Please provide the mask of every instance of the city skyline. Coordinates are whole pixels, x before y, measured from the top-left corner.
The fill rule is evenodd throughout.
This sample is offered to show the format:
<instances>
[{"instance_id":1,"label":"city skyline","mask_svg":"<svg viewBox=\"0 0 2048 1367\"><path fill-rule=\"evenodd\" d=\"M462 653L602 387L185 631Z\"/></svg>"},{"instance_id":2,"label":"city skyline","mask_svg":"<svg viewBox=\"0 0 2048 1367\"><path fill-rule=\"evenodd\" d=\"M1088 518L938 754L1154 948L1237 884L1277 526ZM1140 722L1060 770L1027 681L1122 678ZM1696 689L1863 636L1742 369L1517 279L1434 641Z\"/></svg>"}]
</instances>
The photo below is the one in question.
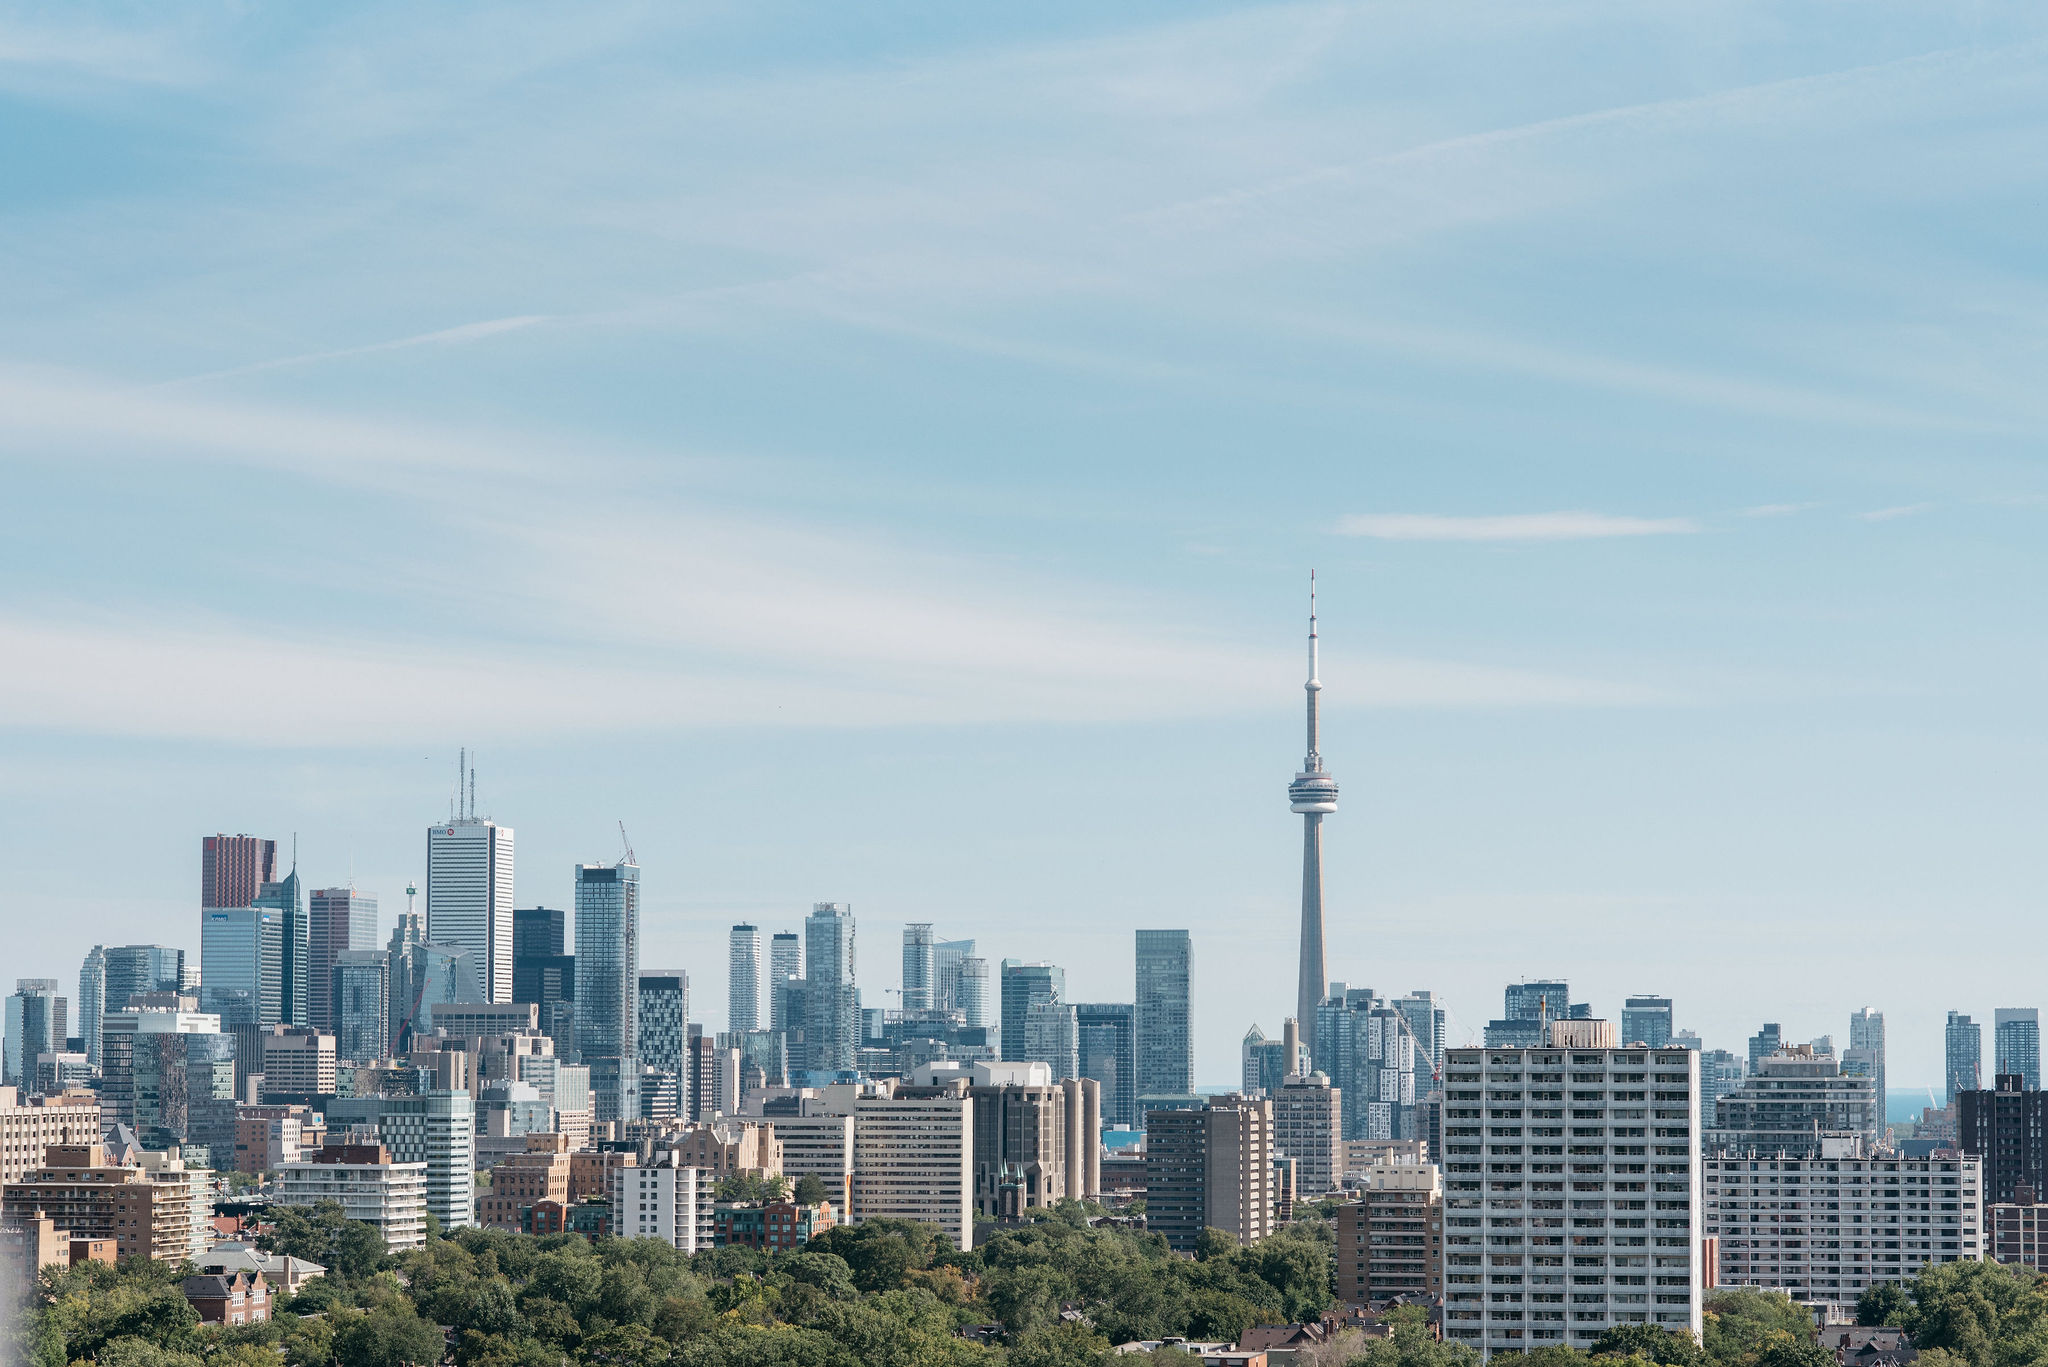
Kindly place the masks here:
<instances>
[{"instance_id":1,"label":"city skyline","mask_svg":"<svg viewBox=\"0 0 2048 1367\"><path fill-rule=\"evenodd\" d=\"M1512 978L1558 975L1610 1016L1629 993L1674 995L1679 1026L1733 1051L1766 1020L1805 1040L1881 1008L1895 1088L1939 1084L1944 1013L2027 1005L2023 955L2048 877L2038 619L2048 478L2034 451L2037 251L2006 227L2032 198L2048 88L2035 56L2048 16L1886 7L1867 25L1813 11L1162 6L937 12L903 27L609 6L503 18L471 11L201 18L70 9L1 20L22 151L0 226L24 282L0 326L0 437L13 496L37 515L1 552L0 644L36 666L0 677L0 852L22 974L70 979L91 943L197 946L193 844L208 834L300 835L304 885L378 896L381 937L408 881L432 896L420 831L443 811L458 743L484 750L475 811L519 832L517 904L556 906L623 816L649 869L645 960L695 970L707 1026L723 1019L723 927L793 928L816 899L847 900L871 925L868 984L896 986L896 927L928 921L1003 957L1062 963L1076 1002L1124 1000L1132 928L1183 925L1193 936L1197 1081L1227 1081L1243 1030L1297 1014L1301 824L1279 808L1277 779L1299 750L1299 581L1320 570L1325 733L1346 794L1324 837L1327 974L1383 996L1433 991L1466 1040Z\"/></svg>"}]
</instances>

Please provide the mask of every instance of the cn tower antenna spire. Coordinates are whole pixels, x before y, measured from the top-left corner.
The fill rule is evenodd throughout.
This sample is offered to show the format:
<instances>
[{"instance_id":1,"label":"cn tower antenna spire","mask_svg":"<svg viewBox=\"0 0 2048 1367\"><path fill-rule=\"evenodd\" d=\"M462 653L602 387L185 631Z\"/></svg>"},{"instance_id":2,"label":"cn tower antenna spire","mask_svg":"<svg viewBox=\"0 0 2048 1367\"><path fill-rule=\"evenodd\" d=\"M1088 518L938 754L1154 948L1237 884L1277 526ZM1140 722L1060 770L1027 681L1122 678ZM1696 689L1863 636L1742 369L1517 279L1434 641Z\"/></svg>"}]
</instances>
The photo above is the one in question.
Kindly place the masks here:
<instances>
[{"instance_id":1,"label":"cn tower antenna spire","mask_svg":"<svg viewBox=\"0 0 2048 1367\"><path fill-rule=\"evenodd\" d=\"M1339 785L1325 769L1320 751L1319 697L1322 687L1319 677L1319 643L1315 573L1311 569L1309 591L1308 677L1306 683L1306 752L1301 769L1289 786L1290 809L1304 817L1301 933L1297 1013L1303 1043L1314 1051L1316 1017L1326 986L1321 827L1323 816L1335 813Z\"/></svg>"}]
</instances>

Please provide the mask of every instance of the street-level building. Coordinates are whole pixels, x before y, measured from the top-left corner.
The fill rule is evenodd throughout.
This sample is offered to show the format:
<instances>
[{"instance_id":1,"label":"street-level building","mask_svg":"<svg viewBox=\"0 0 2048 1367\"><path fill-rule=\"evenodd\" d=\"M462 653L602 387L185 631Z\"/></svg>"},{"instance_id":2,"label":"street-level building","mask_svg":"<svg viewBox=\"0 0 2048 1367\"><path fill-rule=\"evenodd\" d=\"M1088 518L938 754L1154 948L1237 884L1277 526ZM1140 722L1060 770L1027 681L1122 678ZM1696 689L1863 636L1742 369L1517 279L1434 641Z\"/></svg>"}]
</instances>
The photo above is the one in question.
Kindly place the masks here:
<instances>
[{"instance_id":1,"label":"street-level building","mask_svg":"<svg viewBox=\"0 0 2048 1367\"><path fill-rule=\"evenodd\" d=\"M1718 1240L1718 1285L1754 1286L1784 1291L1801 1302L1850 1304L1873 1284L1911 1282L1924 1265L1983 1257L1982 1187L1979 1161L1966 1157L1867 1156L1855 1135L1826 1136L1817 1151L1711 1155L1703 1161L1707 1232Z\"/></svg>"},{"instance_id":2,"label":"street-level building","mask_svg":"<svg viewBox=\"0 0 2048 1367\"><path fill-rule=\"evenodd\" d=\"M715 1208L715 1240L718 1247L739 1246L771 1251L785 1251L803 1246L816 1236L837 1223L837 1212L830 1201L806 1207L787 1200L762 1203L720 1203Z\"/></svg>"},{"instance_id":3,"label":"street-level building","mask_svg":"<svg viewBox=\"0 0 2048 1367\"><path fill-rule=\"evenodd\" d=\"M1699 1256L1702 1225L1698 1136L1699 1055L1684 1049L1580 1048L1560 1044L1545 1047L1453 1049L1446 1053L1444 1114L1445 1338L1491 1353L1562 1344L1583 1349L1615 1326L1639 1323L1699 1334L1702 1320ZM1586 1022L1552 1022L1554 1040Z\"/></svg>"}]
</instances>

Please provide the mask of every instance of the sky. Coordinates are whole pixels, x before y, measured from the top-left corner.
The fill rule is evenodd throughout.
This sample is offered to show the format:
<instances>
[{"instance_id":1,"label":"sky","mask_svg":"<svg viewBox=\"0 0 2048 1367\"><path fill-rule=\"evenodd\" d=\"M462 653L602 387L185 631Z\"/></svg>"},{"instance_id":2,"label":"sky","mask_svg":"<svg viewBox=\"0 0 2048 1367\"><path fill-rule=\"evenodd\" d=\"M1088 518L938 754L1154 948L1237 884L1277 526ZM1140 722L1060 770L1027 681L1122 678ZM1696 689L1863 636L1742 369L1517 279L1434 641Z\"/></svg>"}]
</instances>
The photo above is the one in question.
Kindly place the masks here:
<instances>
[{"instance_id":1,"label":"sky","mask_svg":"<svg viewBox=\"0 0 2048 1367\"><path fill-rule=\"evenodd\" d=\"M645 871L644 964L689 971L696 1019L723 1024L726 926L796 927L814 900L851 903L867 1004L892 1005L903 922L1066 968L1075 1000L1129 1000L1135 928L1193 932L1198 1083L1230 1082L1247 1026L1275 1033L1292 1004L1301 839L1284 790L1300 759L1306 576L1321 585L1326 759L1343 792L1326 832L1331 976L1386 992L1437 991L1463 1044L1521 977L1562 976L1604 1016L1632 991L1672 994L1680 1025L1736 1052L1763 1021L1842 1042L1855 1007L1887 1013L1893 1091L1940 1084L1944 1013L2040 1004L2048 469L2042 465L2048 14L2023 4L1498 2L1230 5L10 6L0 10L0 867L1 974L70 979L93 942L196 944L200 837L221 830L296 839L304 878L378 894L388 926L450 801L458 746L476 752L478 809L517 830L519 904L566 904L575 862L618 858L622 821Z\"/></svg>"}]
</instances>

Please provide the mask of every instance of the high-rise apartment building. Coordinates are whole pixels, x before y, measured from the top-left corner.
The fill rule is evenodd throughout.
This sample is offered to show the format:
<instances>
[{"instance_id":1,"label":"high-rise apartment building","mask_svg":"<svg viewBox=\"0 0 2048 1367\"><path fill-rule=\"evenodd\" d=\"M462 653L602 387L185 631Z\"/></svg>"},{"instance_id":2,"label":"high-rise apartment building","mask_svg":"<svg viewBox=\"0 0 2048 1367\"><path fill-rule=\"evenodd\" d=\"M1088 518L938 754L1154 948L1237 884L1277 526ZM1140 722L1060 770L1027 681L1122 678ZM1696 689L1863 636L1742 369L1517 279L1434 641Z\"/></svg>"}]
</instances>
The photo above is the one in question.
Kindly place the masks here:
<instances>
[{"instance_id":1,"label":"high-rise apartment building","mask_svg":"<svg viewBox=\"0 0 2048 1367\"><path fill-rule=\"evenodd\" d=\"M942 1010L964 1010L960 997L959 975L962 961L976 956L976 945L973 939L936 942L933 952L935 1005Z\"/></svg>"},{"instance_id":2,"label":"high-rise apartment building","mask_svg":"<svg viewBox=\"0 0 2048 1367\"><path fill-rule=\"evenodd\" d=\"M639 973L639 996L637 1017L638 1053L641 1064L675 1080L679 1113L687 1113L686 1089L690 1072L688 1052L688 976L682 969L642 969Z\"/></svg>"},{"instance_id":3,"label":"high-rise apartment building","mask_svg":"<svg viewBox=\"0 0 2048 1367\"><path fill-rule=\"evenodd\" d=\"M1765 1023L1757 1034L1750 1037L1748 1043L1748 1064L1750 1073L1754 1074L1761 1059L1781 1051L1784 1045L1782 1029L1778 1023Z\"/></svg>"},{"instance_id":4,"label":"high-rise apartment building","mask_svg":"<svg viewBox=\"0 0 2048 1367\"><path fill-rule=\"evenodd\" d=\"M1841 1053L1841 1070L1846 1075L1871 1078L1874 1086L1878 1109L1877 1122L1881 1131L1887 1122L1886 1108L1887 1088L1884 1013L1865 1007L1851 1014L1848 1047Z\"/></svg>"},{"instance_id":5,"label":"high-rise apartment building","mask_svg":"<svg viewBox=\"0 0 2048 1367\"><path fill-rule=\"evenodd\" d=\"M177 1008L130 1008L104 1017L101 1107L107 1125L128 1125L148 1147L182 1146L195 1161L203 1164L218 1153L217 1167L230 1167L235 1137L236 1040L215 1015ZM254 1040L254 1026L245 1032Z\"/></svg>"},{"instance_id":6,"label":"high-rise apartment building","mask_svg":"<svg viewBox=\"0 0 2048 1367\"><path fill-rule=\"evenodd\" d=\"M1443 1292L1443 1208L1440 1169L1432 1163L1375 1163L1364 1169L1358 1199L1338 1208L1336 1241L1337 1295L1348 1304L1360 1307L1385 1305L1398 1296L1440 1296Z\"/></svg>"},{"instance_id":7,"label":"high-rise apartment building","mask_svg":"<svg viewBox=\"0 0 2048 1367\"><path fill-rule=\"evenodd\" d=\"M311 962L309 981L309 1024L331 1030L337 1025L333 994L333 969L342 953L377 950L378 899L351 887L312 890L307 915Z\"/></svg>"},{"instance_id":8,"label":"high-rise apartment building","mask_svg":"<svg viewBox=\"0 0 2048 1367\"><path fill-rule=\"evenodd\" d=\"M638 1007L639 991L640 867L624 858L613 865L576 865L575 916L577 975L575 1034L580 1062L591 1069L596 1119L601 1122L639 1117Z\"/></svg>"},{"instance_id":9,"label":"high-rise apartment building","mask_svg":"<svg viewBox=\"0 0 2048 1367\"><path fill-rule=\"evenodd\" d=\"M1268 1038L1257 1024L1251 1025L1241 1043L1241 1065L1240 1088L1245 1095L1273 1095L1291 1076L1304 1075L1313 1070L1299 1043L1298 1024L1288 1017L1281 1039Z\"/></svg>"},{"instance_id":10,"label":"high-rise apartment building","mask_svg":"<svg viewBox=\"0 0 2048 1367\"><path fill-rule=\"evenodd\" d=\"M776 932L770 939L768 957L768 989L769 1029L785 1032L796 1027L789 1021L790 984L798 984L799 998L803 967L801 938L796 932Z\"/></svg>"},{"instance_id":11,"label":"high-rise apartment building","mask_svg":"<svg viewBox=\"0 0 2048 1367\"><path fill-rule=\"evenodd\" d=\"M1715 1128L1704 1135L1707 1152L1771 1155L1781 1152L1796 1156L1817 1147L1821 1135L1851 1133L1861 1136L1865 1144L1873 1148L1882 1126L1873 1078L1843 1075L1838 1058L1799 1044L1760 1058L1754 1071L1741 1085L1717 1098Z\"/></svg>"},{"instance_id":12,"label":"high-rise apartment building","mask_svg":"<svg viewBox=\"0 0 2048 1367\"><path fill-rule=\"evenodd\" d=\"M263 885L276 881L276 841L247 836L219 834L202 838L202 893L200 903L201 909L246 907L252 905Z\"/></svg>"},{"instance_id":13,"label":"high-rise apartment building","mask_svg":"<svg viewBox=\"0 0 2048 1367\"><path fill-rule=\"evenodd\" d=\"M1318 1008L1319 1019L1312 1058L1313 1069L1325 1073L1344 1095L1344 1138L1391 1140L1424 1137L1417 1130L1417 1105L1427 1073L1422 1071L1417 1045L1406 1015L1367 989L1355 989L1338 981L1329 985L1331 994Z\"/></svg>"},{"instance_id":14,"label":"high-rise apartment building","mask_svg":"<svg viewBox=\"0 0 2048 1367\"><path fill-rule=\"evenodd\" d=\"M2021 1074L1997 1074L1994 1089L1959 1092L1956 1099L1957 1143L1963 1152L1981 1160L1985 1205L2019 1201L2023 1186L2035 1193L2048 1189L2048 1093L2025 1088Z\"/></svg>"},{"instance_id":15,"label":"high-rise apartment building","mask_svg":"<svg viewBox=\"0 0 2048 1367\"><path fill-rule=\"evenodd\" d=\"M68 1025L66 999L60 995L61 985L58 979L24 978L16 980L16 991L5 1000L4 1036L0 1036L0 1084L34 1089L37 1055L65 1052Z\"/></svg>"},{"instance_id":16,"label":"high-rise apartment building","mask_svg":"<svg viewBox=\"0 0 2048 1367\"><path fill-rule=\"evenodd\" d=\"M1147 1112L1145 1149L1147 1224L1177 1252L1194 1253L1205 1228L1221 1229L1248 1245L1272 1232L1275 1216L1275 1145L1273 1101L1230 1095L1209 1098L1205 1104L1186 1110L1154 1110Z\"/></svg>"},{"instance_id":17,"label":"high-rise apartment building","mask_svg":"<svg viewBox=\"0 0 2048 1367\"><path fill-rule=\"evenodd\" d=\"M989 1023L990 994L988 961L981 957L970 955L960 959L954 983L953 1008L960 1011L968 1028L980 1030L986 1029Z\"/></svg>"},{"instance_id":18,"label":"high-rise apartment building","mask_svg":"<svg viewBox=\"0 0 2048 1367\"><path fill-rule=\"evenodd\" d=\"M1698 1335L1701 1329L1701 1202L1697 1052L1686 1050L1544 1048L1447 1051L1444 1112L1445 1338L1490 1353L1561 1344L1583 1349L1616 1325L1644 1323Z\"/></svg>"},{"instance_id":19,"label":"high-rise apartment building","mask_svg":"<svg viewBox=\"0 0 2048 1367\"><path fill-rule=\"evenodd\" d=\"M1136 976L1135 1021L1139 1096L1183 1096L1193 1093L1193 1044L1190 1001L1191 940L1187 930L1141 930L1136 931Z\"/></svg>"},{"instance_id":20,"label":"high-rise apartment building","mask_svg":"<svg viewBox=\"0 0 2048 1367\"><path fill-rule=\"evenodd\" d=\"M805 990L805 1029L809 1067L814 1071L833 1072L854 1069L862 1035L856 981L855 919L849 905L820 901L805 922L807 975Z\"/></svg>"},{"instance_id":21,"label":"high-rise apartment building","mask_svg":"<svg viewBox=\"0 0 2048 1367\"><path fill-rule=\"evenodd\" d=\"M430 943L455 947L470 953L479 973L485 1001L512 1002L514 925L514 830L469 814L428 828L428 877L425 939Z\"/></svg>"},{"instance_id":22,"label":"high-rise apartment building","mask_svg":"<svg viewBox=\"0 0 2048 1367\"><path fill-rule=\"evenodd\" d=\"M1288 1077L1272 1095L1276 1153L1295 1160L1295 1188L1300 1199L1313 1200L1340 1189L1344 1175L1344 1142L1342 1136L1342 1095L1322 1073Z\"/></svg>"},{"instance_id":23,"label":"high-rise apartment building","mask_svg":"<svg viewBox=\"0 0 2048 1367\"><path fill-rule=\"evenodd\" d=\"M934 927L929 923L912 923L906 925L903 933L901 998L903 1011L935 1009L937 997Z\"/></svg>"},{"instance_id":24,"label":"high-rise apartment building","mask_svg":"<svg viewBox=\"0 0 2048 1367\"><path fill-rule=\"evenodd\" d=\"M1006 1053L1014 1053L1024 1045L1026 1014L1032 1005L1067 1001L1064 970L1049 963L1004 959L1001 964L1001 1012L999 1048Z\"/></svg>"},{"instance_id":25,"label":"high-rise apartment building","mask_svg":"<svg viewBox=\"0 0 2048 1367\"><path fill-rule=\"evenodd\" d=\"M81 965L78 994L78 1020L79 1036L90 1070L97 1071L100 1064L101 1018L105 1012L106 980L106 953L103 946L94 945Z\"/></svg>"},{"instance_id":26,"label":"high-rise apartment building","mask_svg":"<svg viewBox=\"0 0 2048 1367\"><path fill-rule=\"evenodd\" d=\"M341 950L330 972L329 1003L338 1057L353 1063L369 1063L385 1057L389 1047L388 1031L390 1015L390 956L384 950Z\"/></svg>"},{"instance_id":27,"label":"high-rise apartment building","mask_svg":"<svg viewBox=\"0 0 2048 1367\"><path fill-rule=\"evenodd\" d=\"M1636 995L1625 998L1620 1024L1620 1037L1624 1043L1645 1045L1650 1048L1662 1048L1669 1044L1673 1035L1673 1003L1670 997L1650 995Z\"/></svg>"},{"instance_id":28,"label":"high-rise apartment building","mask_svg":"<svg viewBox=\"0 0 2048 1367\"><path fill-rule=\"evenodd\" d=\"M279 1026L269 1028L259 1036L263 1095L308 1104L319 1097L335 1094L338 1064L336 1039L331 1033L307 1027Z\"/></svg>"},{"instance_id":29,"label":"high-rise apartment building","mask_svg":"<svg viewBox=\"0 0 2048 1367\"><path fill-rule=\"evenodd\" d=\"M1714 1129L1718 1124L1718 1103L1720 1098L1739 1087L1749 1074L1745 1059L1728 1050L1701 1051L1701 1111L1703 1129Z\"/></svg>"},{"instance_id":30,"label":"high-rise apartment building","mask_svg":"<svg viewBox=\"0 0 2048 1367\"><path fill-rule=\"evenodd\" d=\"M1946 1016L1945 1043L1946 1104L1952 1107L1961 1093L1981 1090L1982 1028L1967 1015L1950 1010Z\"/></svg>"},{"instance_id":31,"label":"high-rise apartment building","mask_svg":"<svg viewBox=\"0 0 2048 1367\"><path fill-rule=\"evenodd\" d=\"M1433 1077L1441 1072L1444 1051L1448 1044L1445 1009L1430 990L1416 990L1405 996L1393 999L1389 1004L1406 1019L1415 1042L1418 1075L1427 1074Z\"/></svg>"},{"instance_id":32,"label":"high-rise apartment building","mask_svg":"<svg viewBox=\"0 0 2048 1367\"><path fill-rule=\"evenodd\" d=\"M1130 1003L1092 1003L1075 1005L1079 1076L1094 1080L1100 1085L1102 1119L1105 1125L1136 1127L1141 1119L1136 1107L1135 1035L1134 1006Z\"/></svg>"},{"instance_id":33,"label":"high-rise apartment building","mask_svg":"<svg viewBox=\"0 0 2048 1367\"><path fill-rule=\"evenodd\" d=\"M1703 1164L1706 1231L1718 1262L1717 1283L1783 1291L1804 1304L1852 1305L1873 1285L1911 1283L1925 1264L1975 1260L1983 1254L1982 1188L1978 1160L1872 1154L1852 1138L1835 1138L1804 1155L1706 1157Z\"/></svg>"},{"instance_id":34,"label":"high-rise apartment building","mask_svg":"<svg viewBox=\"0 0 2048 1367\"><path fill-rule=\"evenodd\" d=\"M2016 1074L2021 1077L2023 1090L2039 1090L2041 1078L2041 1047L2038 1008L1996 1008L1994 1015L1994 1075Z\"/></svg>"},{"instance_id":35,"label":"high-rise apartment building","mask_svg":"<svg viewBox=\"0 0 2048 1367\"><path fill-rule=\"evenodd\" d=\"M687 1255L712 1248L715 1242L715 1221L712 1195L716 1175L680 1162L678 1153L668 1150L647 1166L622 1166L611 1171L615 1235L624 1238L657 1238Z\"/></svg>"},{"instance_id":36,"label":"high-rise apartment building","mask_svg":"<svg viewBox=\"0 0 2048 1367\"><path fill-rule=\"evenodd\" d=\"M395 1160L382 1144L334 1144L306 1153L301 1160L279 1165L276 1205L312 1207L331 1201L339 1205L345 1218L373 1225L382 1237L386 1251L394 1254L426 1244L427 1166L424 1160L405 1162Z\"/></svg>"},{"instance_id":37,"label":"high-rise apartment building","mask_svg":"<svg viewBox=\"0 0 2048 1367\"><path fill-rule=\"evenodd\" d=\"M204 1248L199 1232L207 1229L199 1199L210 1191L211 1172L187 1171L182 1159L170 1160L159 1154L144 1155L154 1166L127 1166L114 1162L96 1136L92 1142L54 1145L18 1182L9 1183L0 1194L0 1222L16 1228L44 1214L76 1238L113 1241L118 1259L143 1258L175 1265L196 1257Z\"/></svg>"},{"instance_id":38,"label":"high-rise apartment building","mask_svg":"<svg viewBox=\"0 0 2048 1367\"><path fill-rule=\"evenodd\" d=\"M896 1087L890 1094L862 1095L853 1101L854 1143L852 1215L857 1220L896 1218L937 1225L962 1252L974 1245L974 1107L965 1077L929 1087Z\"/></svg>"},{"instance_id":39,"label":"high-rise apartment building","mask_svg":"<svg viewBox=\"0 0 2048 1367\"><path fill-rule=\"evenodd\" d=\"M758 927L750 924L735 924L729 934L728 1030L734 1032L758 1028L761 1020L760 1001L763 962L761 934Z\"/></svg>"},{"instance_id":40,"label":"high-rise apartment building","mask_svg":"<svg viewBox=\"0 0 2048 1367\"><path fill-rule=\"evenodd\" d=\"M476 1120L474 1100L466 1090L432 1090L418 1095L335 1098L326 1105L329 1130L337 1131L343 1126L374 1126L394 1163L426 1163L427 1208L446 1230L474 1224Z\"/></svg>"},{"instance_id":41,"label":"high-rise apartment building","mask_svg":"<svg viewBox=\"0 0 2048 1367\"><path fill-rule=\"evenodd\" d=\"M1031 1004L1026 1011L1022 1051L1010 1051L1017 1056L1012 1061L1038 1062L1047 1065L1054 1081L1079 1077L1078 1028L1076 1009L1071 1005L1055 1001Z\"/></svg>"},{"instance_id":42,"label":"high-rise apartment building","mask_svg":"<svg viewBox=\"0 0 2048 1367\"><path fill-rule=\"evenodd\" d=\"M282 913L276 909L245 906L202 910L200 1006L229 1026L266 1026L284 1021L284 929Z\"/></svg>"}]
</instances>

